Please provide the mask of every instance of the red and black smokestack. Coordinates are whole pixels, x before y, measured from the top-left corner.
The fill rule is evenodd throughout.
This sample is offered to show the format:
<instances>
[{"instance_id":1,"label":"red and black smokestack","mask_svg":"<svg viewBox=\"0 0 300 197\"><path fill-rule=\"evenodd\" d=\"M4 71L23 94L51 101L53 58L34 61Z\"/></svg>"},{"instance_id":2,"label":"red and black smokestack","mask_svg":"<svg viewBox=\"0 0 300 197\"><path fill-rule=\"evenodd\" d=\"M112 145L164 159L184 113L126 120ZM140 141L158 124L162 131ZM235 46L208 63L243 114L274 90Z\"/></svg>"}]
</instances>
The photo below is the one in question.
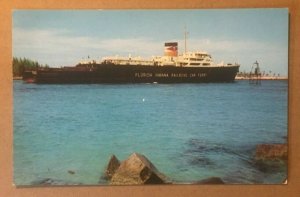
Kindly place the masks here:
<instances>
[{"instance_id":1,"label":"red and black smokestack","mask_svg":"<svg viewBox=\"0 0 300 197\"><path fill-rule=\"evenodd\" d=\"M170 56L174 57L178 55L178 43L176 42L167 42L169 43L165 43L164 54L166 56Z\"/></svg>"}]
</instances>

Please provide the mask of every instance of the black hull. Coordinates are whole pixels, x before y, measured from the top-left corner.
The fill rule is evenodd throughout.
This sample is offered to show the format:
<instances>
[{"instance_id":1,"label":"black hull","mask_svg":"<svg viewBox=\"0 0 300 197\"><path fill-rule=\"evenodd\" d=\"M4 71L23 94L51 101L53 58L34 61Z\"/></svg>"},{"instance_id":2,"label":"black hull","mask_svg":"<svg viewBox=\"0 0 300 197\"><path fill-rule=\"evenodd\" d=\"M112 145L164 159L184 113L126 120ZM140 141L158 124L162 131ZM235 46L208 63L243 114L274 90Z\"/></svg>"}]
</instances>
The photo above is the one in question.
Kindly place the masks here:
<instances>
[{"instance_id":1,"label":"black hull","mask_svg":"<svg viewBox=\"0 0 300 197\"><path fill-rule=\"evenodd\" d=\"M83 68L79 67L55 69L38 70L34 78L35 83L62 84L81 84L88 83L92 84L103 83L198 83L221 82L233 82L240 66L209 67L186 67L164 66L152 66L130 65L97 64L93 65L89 65Z\"/></svg>"}]
</instances>

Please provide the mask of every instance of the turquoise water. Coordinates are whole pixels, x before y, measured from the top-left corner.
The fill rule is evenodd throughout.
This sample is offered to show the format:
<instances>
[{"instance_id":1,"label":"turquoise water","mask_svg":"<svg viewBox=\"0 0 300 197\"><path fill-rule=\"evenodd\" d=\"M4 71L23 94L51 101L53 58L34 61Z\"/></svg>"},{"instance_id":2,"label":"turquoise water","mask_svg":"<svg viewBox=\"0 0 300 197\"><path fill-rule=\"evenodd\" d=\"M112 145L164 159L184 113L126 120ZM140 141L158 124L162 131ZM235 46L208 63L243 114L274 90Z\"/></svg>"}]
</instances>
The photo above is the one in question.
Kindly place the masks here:
<instances>
[{"instance_id":1,"label":"turquoise water","mask_svg":"<svg viewBox=\"0 0 300 197\"><path fill-rule=\"evenodd\" d=\"M178 183L189 183L213 176L221 177L226 183L280 183L286 176L285 168L272 171L262 171L253 165L252 160L256 144L263 143L286 143L287 135L287 81L263 81L261 86L249 85L247 81L237 81L233 83L213 84L143 84L109 85L96 84L92 85L46 85L26 84L20 81L14 81L14 181L16 185L30 185L49 178L58 184L106 184L101 177L111 154L115 154L120 160L126 159L132 152L138 152L147 156L159 170ZM74 170L75 174L67 173Z\"/></svg>"}]
</instances>

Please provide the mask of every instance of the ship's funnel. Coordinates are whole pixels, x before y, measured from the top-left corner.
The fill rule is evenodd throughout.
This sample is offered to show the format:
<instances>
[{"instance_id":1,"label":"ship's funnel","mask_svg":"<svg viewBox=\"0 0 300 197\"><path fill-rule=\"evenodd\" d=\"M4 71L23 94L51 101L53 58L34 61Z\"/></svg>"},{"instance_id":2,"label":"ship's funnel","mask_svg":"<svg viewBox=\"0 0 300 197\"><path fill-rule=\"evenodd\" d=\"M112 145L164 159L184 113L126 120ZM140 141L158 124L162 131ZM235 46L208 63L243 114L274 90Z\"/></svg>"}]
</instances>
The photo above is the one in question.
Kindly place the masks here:
<instances>
[{"instance_id":1,"label":"ship's funnel","mask_svg":"<svg viewBox=\"0 0 300 197\"><path fill-rule=\"evenodd\" d=\"M171 56L173 57L178 55L178 43L176 42L167 42L169 43L165 43L164 54L166 56Z\"/></svg>"}]
</instances>

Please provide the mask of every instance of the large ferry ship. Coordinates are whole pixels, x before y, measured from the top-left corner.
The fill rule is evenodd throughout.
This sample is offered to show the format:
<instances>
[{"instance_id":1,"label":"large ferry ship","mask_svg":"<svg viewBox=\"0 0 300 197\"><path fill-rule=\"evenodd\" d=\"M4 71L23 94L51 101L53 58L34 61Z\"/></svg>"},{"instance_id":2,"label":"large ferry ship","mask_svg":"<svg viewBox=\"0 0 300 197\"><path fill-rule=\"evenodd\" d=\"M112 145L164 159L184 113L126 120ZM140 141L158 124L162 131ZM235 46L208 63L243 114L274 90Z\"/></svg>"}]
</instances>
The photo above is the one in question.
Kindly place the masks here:
<instances>
[{"instance_id":1,"label":"large ferry ship","mask_svg":"<svg viewBox=\"0 0 300 197\"><path fill-rule=\"evenodd\" d=\"M167 42L164 46L164 55L152 57L151 59L144 59L140 57L131 57L131 54L127 57L111 56L113 57L105 57L98 61L89 59L81 62L75 66L58 68L39 68L35 71L29 71L24 73L23 80L35 83L55 83L59 84L76 83L191 83L214 82L233 82L240 66L238 63L221 63L217 64L213 62L211 55L202 51L188 52L178 55L178 42Z\"/></svg>"}]
</instances>

